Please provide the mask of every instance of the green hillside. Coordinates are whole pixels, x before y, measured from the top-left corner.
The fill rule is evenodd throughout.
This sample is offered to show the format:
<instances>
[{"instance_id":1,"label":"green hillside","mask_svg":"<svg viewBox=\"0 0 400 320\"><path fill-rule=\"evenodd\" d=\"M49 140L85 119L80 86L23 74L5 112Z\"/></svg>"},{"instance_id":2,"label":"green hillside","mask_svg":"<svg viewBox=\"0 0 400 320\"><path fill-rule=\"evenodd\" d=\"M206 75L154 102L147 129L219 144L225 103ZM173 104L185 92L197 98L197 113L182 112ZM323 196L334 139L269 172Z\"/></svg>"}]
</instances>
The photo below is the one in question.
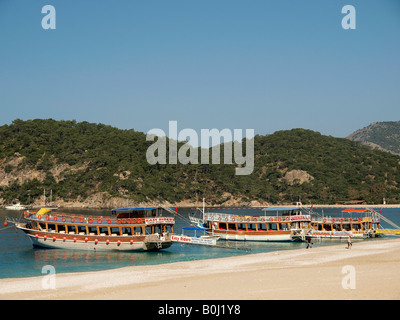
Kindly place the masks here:
<instances>
[{"instance_id":1,"label":"green hillside","mask_svg":"<svg viewBox=\"0 0 400 320\"><path fill-rule=\"evenodd\" d=\"M59 200L84 199L98 193L105 193L109 198L118 197L137 202L166 201L173 203L184 201L194 202L206 197L208 203L221 204L243 204L254 200L273 203L297 201L301 197L302 202L329 203L362 198L369 203L382 203L383 196L391 203L400 202L400 179L399 156L372 149L353 141L326 136L309 130L299 129L277 132L271 135L255 137L255 167L253 173L247 176L235 176L235 165L181 165L149 165L146 160L146 150L154 142L146 142L146 134L132 130L121 130L107 125L70 121L49 120L16 120L10 125L0 126L0 197L6 204L18 199L23 203L41 196L44 188L53 190L53 197Z\"/></svg>"},{"instance_id":2,"label":"green hillside","mask_svg":"<svg viewBox=\"0 0 400 320\"><path fill-rule=\"evenodd\" d=\"M349 136L348 138L354 141L358 141L365 144L384 150L395 153L400 155L400 121L388 121L384 122L379 122L373 123L366 127L357 131Z\"/></svg>"}]
</instances>

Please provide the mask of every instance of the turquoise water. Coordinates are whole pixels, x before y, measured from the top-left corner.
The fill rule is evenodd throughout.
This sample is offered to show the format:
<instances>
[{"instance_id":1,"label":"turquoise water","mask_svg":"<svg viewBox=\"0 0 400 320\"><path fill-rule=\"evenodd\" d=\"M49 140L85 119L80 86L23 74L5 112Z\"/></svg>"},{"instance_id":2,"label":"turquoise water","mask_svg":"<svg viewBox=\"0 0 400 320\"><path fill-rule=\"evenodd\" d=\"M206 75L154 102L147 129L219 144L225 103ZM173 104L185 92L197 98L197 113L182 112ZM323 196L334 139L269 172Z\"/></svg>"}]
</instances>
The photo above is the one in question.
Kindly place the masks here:
<instances>
[{"instance_id":1,"label":"turquoise water","mask_svg":"<svg viewBox=\"0 0 400 320\"><path fill-rule=\"evenodd\" d=\"M10 228L0 231L0 278L8 278L42 276L42 267L49 264L55 267L57 273L65 273L91 271L138 265L149 265L193 260L217 258L254 253L306 248L304 243L299 243L231 242L218 241L222 245L228 245L232 248L219 248L191 245L173 244L170 248L157 252L97 252L73 250L51 249L39 249L33 248L28 238L20 231L15 231L15 228ZM227 209L218 211L232 214L263 215L259 209ZM400 209L384 209L381 213L400 226ZM64 210L70 213L90 215L110 215L110 210ZM16 212L0 209L0 230L3 226L5 216L20 217L23 212ZM177 215L174 231L179 234L184 226L188 226L187 220ZM320 246L338 244L338 241L322 241L314 244ZM189 213L195 210L180 209L179 214L186 218ZM325 209L323 213L333 216L337 209ZM384 223L383 227L391 227Z\"/></svg>"}]
</instances>

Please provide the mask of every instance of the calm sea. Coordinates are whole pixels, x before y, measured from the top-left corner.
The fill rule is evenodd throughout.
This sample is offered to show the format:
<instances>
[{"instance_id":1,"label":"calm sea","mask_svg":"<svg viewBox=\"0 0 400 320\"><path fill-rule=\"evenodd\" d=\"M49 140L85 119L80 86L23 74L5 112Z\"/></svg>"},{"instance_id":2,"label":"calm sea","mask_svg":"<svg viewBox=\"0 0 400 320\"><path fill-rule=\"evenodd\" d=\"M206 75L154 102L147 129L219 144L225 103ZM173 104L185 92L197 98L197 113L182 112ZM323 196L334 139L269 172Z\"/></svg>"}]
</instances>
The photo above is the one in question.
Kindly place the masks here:
<instances>
[{"instance_id":1,"label":"calm sea","mask_svg":"<svg viewBox=\"0 0 400 320\"><path fill-rule=\"evenodd\" d=\"M280 243L219 241L222 247L207 247L203 246L174 244L168 249L158 252L97 252L73 250L51 249L34 249L25 234L12 228L0 230L0 278L8 278L42 276L42 267L49 264L55 267L57 273L66 273L101 270L138 265L150 265L193 260L217 258L254 253L306 248L304 243ZM180 209L179 214L176 218L175 233L181 234L182 227L190 225L187 219L188 214L196 210ZM223 210L211 210L231 214L264 215L260 209L225 209ZM110 210L61 210L61 212L90 215L110 215ZM392 221L400 225L400 209L383 209L382 213ZM23 213L0 209L0 229L4 228L3 224L6 216L19 218ZM338 240L332 241L325 240L315 243L316 246L339 244ZM324 209L324 214L332 216L341 211L337 209ZM384 227L390 227L388 224L382 223ZM316 211L321 213L322 209Z\"/></svg>"}]
</instances>

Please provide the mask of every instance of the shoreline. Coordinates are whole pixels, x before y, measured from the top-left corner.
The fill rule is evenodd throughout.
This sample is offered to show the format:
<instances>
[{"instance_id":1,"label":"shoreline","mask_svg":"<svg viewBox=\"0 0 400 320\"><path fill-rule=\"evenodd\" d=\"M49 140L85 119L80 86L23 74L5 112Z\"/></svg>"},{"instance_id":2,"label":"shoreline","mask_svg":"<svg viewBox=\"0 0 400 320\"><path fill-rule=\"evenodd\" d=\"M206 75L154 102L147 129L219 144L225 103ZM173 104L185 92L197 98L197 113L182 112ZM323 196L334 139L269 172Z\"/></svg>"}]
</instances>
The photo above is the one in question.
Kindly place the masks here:
<instances>
[{"instance_id":1,"label":"shoreline","mask_svg":"<svg viewBox=\"0 0 400 320\"><path fill-rule=\"evenodd\" d=\"M346 244L342 242L335 245L318 247L318 243L311 249L299 249L252 254L214 259L178 262L147 266L133 266L102 271L56 274L55 279L56 289L43 289L43 284L48 283L49 276L26 278L0 279L0 299L65 299L96 300L100 299L177 300L219 300L314 299L400 299L400 275L397 271L400 260L400 238L367 241L354 243L352 249L346 249ZM342 271L345 266L354 266L355 278L355 289L344 289L342 285L346 275Z\"/></svg>"},{"instance_id":2,"label":"shoreline","mask_svg":"<svg viewBox=\"0 0 400 320\"><path fill-rule=\"evenodd\" d=\"M314 204L312 208L347 208L372 209L383 208L381 209L390 208L400 208L400 204L370 204L360 205L326 204ZM259 209L271 207L272 208L282 208L290 206L295 206L291 204L283 205L277 205L254 206L246 204L242 204L244 205L230 206L218 205L212 206L206 205L205 208L209 210L216 209L242 209L240 208L249 209ZM115 208L89 206L84 206L83 204L80 206L61 206L55 210L65 209L70 210L81 210L79 209L88 210L110 210ZM175 207L185 209L191 209L202 208L202 204L184 205L170 205L169 203L168 207ZM303 204L302 207L310 207L312 204ZM42 207L38 206L30 210L38 210ZM145 206L156 206L153 204L149 204ZM0 208L6 210L4 206ZM140 206L144 206L142 203Z\"/></svg>"}]
</instances>

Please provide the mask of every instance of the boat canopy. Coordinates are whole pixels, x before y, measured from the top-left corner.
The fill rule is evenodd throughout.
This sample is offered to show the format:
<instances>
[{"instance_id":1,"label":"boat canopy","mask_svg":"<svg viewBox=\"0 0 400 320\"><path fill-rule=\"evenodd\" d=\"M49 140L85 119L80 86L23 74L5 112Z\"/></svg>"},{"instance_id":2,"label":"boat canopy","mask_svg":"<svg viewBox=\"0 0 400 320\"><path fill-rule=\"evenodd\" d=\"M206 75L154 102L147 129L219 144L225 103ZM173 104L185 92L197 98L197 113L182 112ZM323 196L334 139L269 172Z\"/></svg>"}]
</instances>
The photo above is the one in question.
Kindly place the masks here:
<instances>
[{"instance_id":1,"label":"boat canopy","mask_svg":"<svg viewBox=\"0 0 400 320\"><path fill-rule=\"evenodd\" d=\"M51 209L45 208L41 208L36 214L36 216L43 216L47 214L51 213Z\"/></svg>"},{"instance_id":2,"label":"boat canopy","mask_svg":"<svg viewBox=\"0 0 400 320\"><path fill-rule=\"evenodd\" d=\"M266 207L268 208L263 208L262 211L290 211L295 210L306 209L310 207Z\"/></svg>"},{"instance_id":3,"label":"boat canopy","mask_svg":"<svg viewBox=\"0 0 400 320\"><path fill-rule=\"evenodd\" d=\"M350 208L342 210L342 212L347 213L363 213L369 211L367 210L353 209Z\"/></svg>"},{"instance_id":4,"label":"boat canopy","mask_svg":"<svg viewBox=\"0 0 400 320\"><path fill-rule=\"evenodd\" d=\"M136 211L151 210L159 208L157 207L122 207L124 208L120 208L112 209L112 211Z\"/></svg>"},{"instance_id":5,"label":"boat canopy","mask_svg":"<svg viewBox=\"0 0 400 320\"><path fill-rule=\"evenodd\" d=\"M207 230L207 228L199 227L183 227L182 229L186 230L197 231L202 231Z\"/></svg>"}]
</instances>

